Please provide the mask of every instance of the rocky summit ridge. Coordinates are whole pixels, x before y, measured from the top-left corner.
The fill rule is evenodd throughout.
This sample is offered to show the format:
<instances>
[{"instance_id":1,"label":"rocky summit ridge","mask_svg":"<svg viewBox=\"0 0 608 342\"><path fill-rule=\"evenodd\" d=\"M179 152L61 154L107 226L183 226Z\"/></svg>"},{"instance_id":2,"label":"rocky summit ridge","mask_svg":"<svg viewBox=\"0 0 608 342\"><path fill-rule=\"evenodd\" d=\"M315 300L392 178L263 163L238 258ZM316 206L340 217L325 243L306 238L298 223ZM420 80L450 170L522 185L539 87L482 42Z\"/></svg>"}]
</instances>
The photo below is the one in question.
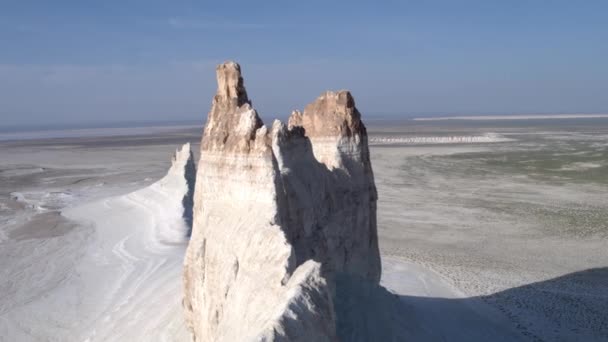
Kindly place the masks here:
<instances>
[{"instance_id":1,"label":"rocky summit ridge","mask_svg":"<svg viewBox=\"0 0 608 342\"><path fill-rule=\"evenodd\" d=\"M271 127L265 126L248 98L239 64L227 61L216 68L218 87L203 133L194 193L193 229L184 264L184 307L187 324L195 341L340 341L351 335L366 338L359 325L352 322L366 318L353 312L356 300L349 299L362 289L367 294L379 284L381 272L376 223L377 194L369 154L366 129L349 91L326 92L302 111L292 113L287 125L275 119Z\"/></svg>"}]
</instances>

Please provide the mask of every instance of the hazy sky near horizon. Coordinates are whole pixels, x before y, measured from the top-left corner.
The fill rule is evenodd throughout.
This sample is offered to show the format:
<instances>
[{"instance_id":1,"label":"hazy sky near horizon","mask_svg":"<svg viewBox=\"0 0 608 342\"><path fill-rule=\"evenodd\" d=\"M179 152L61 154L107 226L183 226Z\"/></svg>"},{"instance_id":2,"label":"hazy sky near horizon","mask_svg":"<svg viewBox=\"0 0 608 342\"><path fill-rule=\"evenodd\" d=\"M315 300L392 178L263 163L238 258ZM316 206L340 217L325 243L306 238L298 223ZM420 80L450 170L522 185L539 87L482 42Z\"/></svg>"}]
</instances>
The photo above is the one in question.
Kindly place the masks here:
<instances>
[{"instance_id":1,"label":"hazy sky near horizon","mask_svg":"<svg viewBox=\"0 0 608 342\"><path fill-rule=\"evenodd\" d=\"M204 120L215 90L215 65L231 58L241 64L250 97L263 118L286 117L291 110L301 108L327 89L351 89L363 115L399 114L588 113L608 113L608 1L579 1L369 1L255 1L49 1L0 1L0 126L63 123L80 124L125 121Z\"/></svg>"}]
</instances>

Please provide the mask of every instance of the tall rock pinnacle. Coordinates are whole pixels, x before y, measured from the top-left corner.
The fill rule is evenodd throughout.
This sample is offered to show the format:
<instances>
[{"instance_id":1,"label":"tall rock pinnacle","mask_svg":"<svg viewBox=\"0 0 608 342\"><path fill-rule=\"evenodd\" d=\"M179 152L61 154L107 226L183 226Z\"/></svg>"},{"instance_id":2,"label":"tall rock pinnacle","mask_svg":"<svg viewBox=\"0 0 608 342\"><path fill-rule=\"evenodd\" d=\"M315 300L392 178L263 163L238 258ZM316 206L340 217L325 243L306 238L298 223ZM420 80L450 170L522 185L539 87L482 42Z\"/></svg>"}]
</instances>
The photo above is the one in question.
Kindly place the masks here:
<instances>
[{"instance_id":1,"label":"tall rock pinnacle","mask_svg":"<svg viewBox=\"0 0 608 342\"><path fill-rule=\"evenodd\" d=\"M218 86L218 89L216 97L216 101L219 102L225 101L236 107L240 107L246 103L250 104L241 74L240 66L236 63L232 62L228 62L218 66L216 69Z\"/></svg>"},{"instance_id":2,"label":"tall rock pinnacle","mask_svg":"<svg viewBox=\"0 0 608 342\"><path fill-rule=\"evenodd\" d=\"M233 62L228 62L216 67L218 87L206 125L202 141L202 149L212 151L223 151L248 152L252 146L251 142L255 139L255 133L263 124L256 111L252 108L245 89L239 65Z\"/></svg>"},{"instance_id":3,"label":"tall rock pinnacle","mask_svg":"<svg viewBox=\"0 0 608 342\"><path fill-rule=\"evenodd\" d=\"M301 112L293 112L288 126L276 120L269 130L262 122L247 96L239 64L228 62L217 67L218 86L203 134L194 197L194 218L192 236L186 255L184 271L184 306L187 323L196 341L337 341L344 330L337 295L348 296L341 284L366 283L377 286L381 274L376 227L376 192L369 156L366 131L351 95L348 91L325 93Z\"/></svg>"}]
</instances>

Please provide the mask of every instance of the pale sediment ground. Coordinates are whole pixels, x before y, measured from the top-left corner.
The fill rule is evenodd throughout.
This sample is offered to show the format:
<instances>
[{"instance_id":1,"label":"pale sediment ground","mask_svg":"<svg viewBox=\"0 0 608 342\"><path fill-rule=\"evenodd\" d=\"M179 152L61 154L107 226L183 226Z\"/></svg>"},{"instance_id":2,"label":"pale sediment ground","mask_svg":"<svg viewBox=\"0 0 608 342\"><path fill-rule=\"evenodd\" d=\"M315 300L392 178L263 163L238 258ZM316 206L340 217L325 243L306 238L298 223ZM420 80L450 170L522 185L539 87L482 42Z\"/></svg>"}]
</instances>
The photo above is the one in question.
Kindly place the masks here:
<instances>
[{"instance_id":1,"label":"pale sediment ground","mask_svg":"<svg viewBox=\"0 0 608 342\"><path fill-rule=\"evenodd\" d=\"M488 115L466 116L454 116L432 117L423 117L415 118L412 120L421 121L428 121L451 120L535 120L539 119L546 120L573 119L603 118L608 118L608 114L604 113L598 113L596 114L539 114L517 115Z\"/></svg>"},{"instance_id":2,"label":"pale sediment ground","mask_svg":"<svg viewBox=\"0 0 608 342\"><path fill-rule=\"evenodd\" d=\"M186 140L198 141L198 131L161 136L63 139L2 143L0 151L0 287L0 341L164 341L189 340L182 320L181 299L181 267L187 239L185 230L182 241L166 241L165 235L159 233L168 223L166 208L173 206L162 202L168 196L160 186L147 187L167 173L173 151Z\"/></svg>"},{"instance_id":3,"label":"pale sediment ground","mask_svg":"<svg viewBox=\"0 0 608 342\"><path fill-rule=\"evenodd\" d=\"M435 320L453 319L452 308L464 305L476 307L485 303L503 313L524 339L543 341L608 341L608 171L608 151L603 139L608 128L605 124L584 131L562 130L537 134L532 130L513 129L512 134L505 128L503 133L516 141L493 144L426 146L373 147L371 153L379 194L378 215L380 242L385 261L389 256L429 270L462 293L461 299L454 300L435 291L421 295L407 288L401 293L408 293L404 300L436 312ZM407 272L406 282L416 277ZM393 279L387 286L393 289L396 285Z\"/></svg>"},{"instance_id":4,"label":"pale sediment ground","mask_svg":"<svg viewBox=\"0 0 608 342\"><path fill-rule=\"evenodd\" d=\"M572 128L538 126L484 127L471 121L452 125L408 124L369 128L372 137L396 137L409 142L416 136L480 136L487 133L497 133L508 140L484 143L468 139L448 139L470 143L408 146L396 143L371 147L372 162L379 194L378 226L383 259L383 284L397 294L406 305L403 317L392 318L396 324L406 321L413 337L432 337L440 341L534 340L545 341L607 340L608 232L607 222L608 152L605 125ZM181 265L185 244L157 242L151 232L163 225L163 210L149 189L123 196L151 184L166 174L171 154L181 143L200 140L199 129L133 137L74 138L0 143L0 340L29 341L129 341L188 340L181 321Z\"/></svg>"}]
</instances>

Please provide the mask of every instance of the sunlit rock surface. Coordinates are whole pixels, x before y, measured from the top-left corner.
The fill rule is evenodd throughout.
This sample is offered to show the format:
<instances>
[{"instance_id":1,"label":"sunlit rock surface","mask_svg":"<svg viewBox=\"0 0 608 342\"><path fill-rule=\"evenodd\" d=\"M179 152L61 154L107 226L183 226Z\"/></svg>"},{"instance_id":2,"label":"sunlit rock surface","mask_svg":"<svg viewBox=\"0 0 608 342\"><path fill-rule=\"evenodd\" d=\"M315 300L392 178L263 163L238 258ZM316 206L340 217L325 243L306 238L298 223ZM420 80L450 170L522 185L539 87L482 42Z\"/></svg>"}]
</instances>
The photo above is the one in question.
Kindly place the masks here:
<instances>
[{"instance_id":1,"label":"sunlit rock surface","mask_svg":"<svg viewBox=\"0 0 608 342\"><path fill-rule=\"evenodd\" d=\"M369 156L366 131L351 95L346 91L324 93L301 113L295 112L290 119L288 126L276 120L270 129L264 126L247 95L238 63L228 62L217 67L218 89L204 130L194 196L193 230L185 261L184 280L186 321L196 341L336 341L358 329L344 321L343 309L334 305L335 298L348 296L339 284L366 284L377 287L381 272L376 227L376 192Z\"/></svg>"}]
</instances>

